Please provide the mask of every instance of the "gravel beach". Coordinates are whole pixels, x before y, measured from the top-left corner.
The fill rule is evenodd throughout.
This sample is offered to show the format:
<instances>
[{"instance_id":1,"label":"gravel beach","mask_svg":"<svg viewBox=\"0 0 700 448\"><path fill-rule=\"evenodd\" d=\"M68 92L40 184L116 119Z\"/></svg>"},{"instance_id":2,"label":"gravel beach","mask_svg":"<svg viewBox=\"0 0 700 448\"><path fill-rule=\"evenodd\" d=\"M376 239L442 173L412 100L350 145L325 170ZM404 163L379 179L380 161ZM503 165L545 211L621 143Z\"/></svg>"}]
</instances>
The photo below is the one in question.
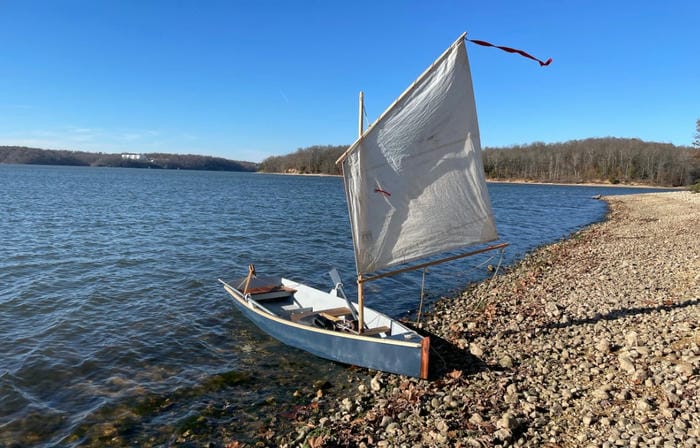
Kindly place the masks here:
<instances>
[{"instance_id":1,"label":"gravel beach","mask_svg":"<svg viewBox=\"0 0 700 448\"><path fill-rule=\"evenodd\" d=\"M539 249L501 275L468 288L460 297L439 301L422 325L432 336L432 380L426 381L364 370L350 371L351 395L337 396L322 389L293 415L296 432L268 437L268 444L280 446L394 446L404 447L461 446L700 447L700 194L677 192L606 197L611 209L606 221L589 227L563 241Z\"/></svg>"}]
</instances>

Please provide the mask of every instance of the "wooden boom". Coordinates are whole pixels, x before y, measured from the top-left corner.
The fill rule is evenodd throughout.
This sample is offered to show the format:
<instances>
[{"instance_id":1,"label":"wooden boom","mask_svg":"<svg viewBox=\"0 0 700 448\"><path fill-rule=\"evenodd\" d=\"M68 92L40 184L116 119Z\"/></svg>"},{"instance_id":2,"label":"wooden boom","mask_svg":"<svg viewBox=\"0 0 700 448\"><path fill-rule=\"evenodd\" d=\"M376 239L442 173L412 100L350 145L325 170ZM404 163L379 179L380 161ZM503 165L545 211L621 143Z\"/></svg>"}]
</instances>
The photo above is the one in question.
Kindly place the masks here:
<instances>
[{"instance_id":1,"label":"wooden boom","mask_svg":"<svg viewBox=\"0 0 700 448\"><path fill-rule=\"evenodd\" d=\"M477 250L440 259L411 266L393 271L388 272L366 277L362 276L358 277L358 284L391 276L401 273L424 268L430 266L443 263L489 251L503 248L509 245L508 243L502 243Z\"/></svg>"}]
</instances>

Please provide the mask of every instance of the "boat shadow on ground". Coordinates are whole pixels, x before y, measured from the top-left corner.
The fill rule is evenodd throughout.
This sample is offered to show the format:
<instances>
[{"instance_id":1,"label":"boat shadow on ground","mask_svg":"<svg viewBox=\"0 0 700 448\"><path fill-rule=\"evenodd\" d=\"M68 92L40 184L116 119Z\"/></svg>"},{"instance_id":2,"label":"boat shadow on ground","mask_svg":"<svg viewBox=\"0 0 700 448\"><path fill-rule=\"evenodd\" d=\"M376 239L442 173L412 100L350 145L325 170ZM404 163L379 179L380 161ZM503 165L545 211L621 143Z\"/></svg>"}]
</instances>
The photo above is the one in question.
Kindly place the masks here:
<instances>
[{"instance_id":1,"label":"boat shadow on ground","mask_svg":"<svg viewBox=\"0 0 700 448\"><path fill-rule=\"evenodd\" d=\"M470 376L484 371L503 370L502 366L485 363L482 359L472 354L467 348L461 348L457 345L441 337L409 324L403 321L403 324L411 328L423 336L430 337L430 362L428 379L433 380L441 378L453 371L461 371L464 376Z\"/></svg>"},{"instance_id":2,"label":"boat shadow on ground","mask_svg":"<svg viewBox=\"0 0 700 448\"><path fill-rule=\"evenodd\" d=\"M700 299L691 299L684 302L645 307L625 308L613 310L605 314L597 314L591 317L571 320L567 322L549 322L539 327L546 332L553 330L583 325L593 325L600 321L612 321L638 315L643 315L661 312L662 311L671 311L675 309L679 309L696 306L700 305ZM519 331L513 331L509 334L517 333Z\"/></svg>"},{"instance_id":3,"label":"boat shadow on ground","mask_svg":"<svg viewBox=\"0 0 700 448\"><path fill-rule=\"evenodd\" d=\"M468 349L463 349L456 345L446 340L435 335L430 335L431 341L431 363L429 371L429 379L436 379L441 378L453 371L461 371L465 377L477 374L483 371L502 370L501 366L488 364L479 358L470 353Z\"/></svg>"}]
</instances>

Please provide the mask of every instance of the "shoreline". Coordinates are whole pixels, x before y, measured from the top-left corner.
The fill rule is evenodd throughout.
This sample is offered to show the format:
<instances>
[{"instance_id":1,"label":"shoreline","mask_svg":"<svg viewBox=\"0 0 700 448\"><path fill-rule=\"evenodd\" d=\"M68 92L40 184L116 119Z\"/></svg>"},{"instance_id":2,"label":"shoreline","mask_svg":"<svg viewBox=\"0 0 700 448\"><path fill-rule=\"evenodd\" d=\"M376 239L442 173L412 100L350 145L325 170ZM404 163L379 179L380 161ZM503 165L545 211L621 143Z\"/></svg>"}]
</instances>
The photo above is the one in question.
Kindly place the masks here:
<instances>
[{"instance_id":1,"label":"shoreline","mask_svg":"<svg viewBox=\"0 0 700 448\"><path fill-rule=\"evenodd\" d=\"M329 174L321 173L298 173L276 172L272 172L256 171L255 174L262 174L277 175L290 176L313 177L335 177L342 178L342 175Z\"/></svg>"},{"instance_id":2,"label":"shoreline","mask_svg":"<svg viewBox=\"0 0 700 448\"><path fill-rule=\"evenodd\" d=\"M513 180L501 179L491 179L487 178L486 183L505 184L528 185L542 185L565 186L607 187L614 188L628 188L651 189L663 189L679 191L687 190L690 186L673 187L665 186L658 186L646 184L630 183L619 183L615 184L604 182L597 183L593 182L569 183L530 181L522 179ZM342 178L342 175L318 173L293 173L271 172L256 171L255 174L265 174L289 176L314 177L335 177Z\"/></svg>"},{"instance_id":3,"label":"shoreline","mask_svg":"<svg viewBox=\"0 0 700 448\"><path fill-rule=\"evenodd\" d=\"M304 443L315 446L534 446L663 446L696 446L700 441L700 258L700 196L686 191L604 197L611 207L605 221L591 225L565 240L539 248L492 280L475 283L457 298L439 300L422 325L432 336L431 381L425 381L377 372L348 368L351 396L334 395L332 389L318 392L295 418L296 433L271 435L267 441L279 446L294 446Z\"/></svg>"},{"instance_id":4,"label":"shoreline","mask_svg":"<svg viewBox=\"0 0 700 448\"><path fill-rule=\"evenodd\" d=\"M599 187L620 188L658 189L664 189L678 191L688 190L689 186L674 187L662 186L658 186L646 184L628 183L627 184L621 183L614 184L602 182L600 183L591 182L573 183L565 183L545 182L521 180L505 180L487 179L486 182L489 183L515 184L520 185L542 185L565 186Z\"/></svg>"}]
</instances>

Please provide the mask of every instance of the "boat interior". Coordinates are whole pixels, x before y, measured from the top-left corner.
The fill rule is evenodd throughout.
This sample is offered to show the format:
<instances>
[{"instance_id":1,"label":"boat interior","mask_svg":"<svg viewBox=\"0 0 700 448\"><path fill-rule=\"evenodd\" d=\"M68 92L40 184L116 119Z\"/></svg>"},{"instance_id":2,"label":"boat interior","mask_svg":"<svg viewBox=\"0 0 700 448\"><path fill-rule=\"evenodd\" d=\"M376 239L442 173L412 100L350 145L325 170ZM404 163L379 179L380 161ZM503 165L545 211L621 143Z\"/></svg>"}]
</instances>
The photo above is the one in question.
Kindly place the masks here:
<instances>
[{"instance_id":1,"label":"boat interior","mask_svg":"<svg viewBox=\"0 0 700 448\"><path fill-rule=\"evenodd\" d=\"M365 328L360 332L357 327L357 304L350 301L336 287L328 293L279 277L246 277L228 284L240 297L266 313L296 323L331 330L376 337L403 340L417 340L421 338L417 333L391 318L366 307L364 309Z\"/></svg>"}]
</instances>

